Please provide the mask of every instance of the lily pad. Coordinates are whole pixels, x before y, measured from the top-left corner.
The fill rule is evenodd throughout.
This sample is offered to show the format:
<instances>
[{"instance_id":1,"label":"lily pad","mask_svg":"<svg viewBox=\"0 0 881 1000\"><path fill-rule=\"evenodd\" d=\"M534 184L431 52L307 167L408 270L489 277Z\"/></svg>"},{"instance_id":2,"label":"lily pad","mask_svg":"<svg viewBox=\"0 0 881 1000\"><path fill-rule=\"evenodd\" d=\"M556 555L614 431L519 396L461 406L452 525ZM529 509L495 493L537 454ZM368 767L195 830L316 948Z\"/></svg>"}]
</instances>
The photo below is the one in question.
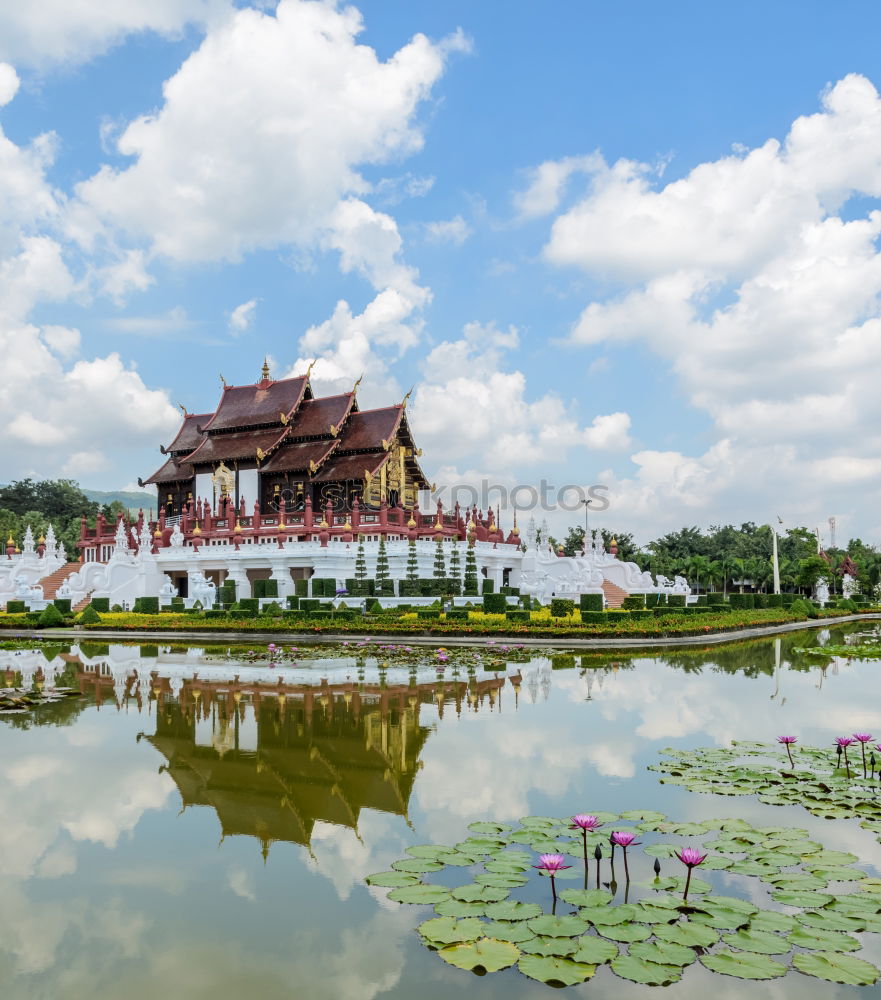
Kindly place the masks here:
<instances>
[{"instance_id":1,"label":"lily pad","mask_svg":"<svg viewBox=\"0 0 881 1000\"><path fill-rule=\"evenodd\" d=\"M415 845L406 848L406 853L412 857L436 860L441 856L448 854L452 852L452 848L440 845Z\"/></svg>"},{"instance_id":2,"label":"lily pad","mask_svg":"<svg viewBox=\"0 0 881 1000\"><path fill-rule=\"evenodd\" d=\"M573 957L575 961L598 965L611 961L619 952L618 946L601 937L590 935L585 935L576 940L577 949Z\"/></svg>"},{"instance_id":3,"label":"lily pad","mask_svg":"<svg viewBox=\"0 0 881 1000\"><path fill-rule=\"evenodd\" d=\"M791 951L791 943L786 939L774 933L750 928L746 930L740 930L735 933L724 935L721 940L732 948L766 955L776 955L785 954Z\"/></svg>"},{"instance_id":4,"label":"lily pad","mask_svg":"<svg viewBox=\"0 0 881 1000\"><path fill-rule=\"evenodd\" d=\"M833 897L829 895L810 891L792 891L780 889L772 892L771 898L778 902L792 906L804 908L822 907L832 902Z\"/></svg>"},{"instance_id":5,"label":"lily pad","mask_svg":"<svg viewBox=\"0 0 881 1000\"><path fill-rule=\"evenodd\" d=\"M585 982L593 976L596 970L596 966L567 959L550 956L528 955L522 956L518 963L518 970L530 978L549 985L558 985L567 986Z\"/></svg>"},{"instance_id":6,"label":"lily pad","mask_svg":"<svg viewBox=\"0 0 881 1000\"><path fill-rule=\"evenodd\" d=\"M797 925L794 917L779 911L761 910L750 918L749 928L752 930L772 932L781 932L785 933L793 929Z\"/></svg>"},{"instance_id":7,"label":"lily pad","mask_svg":"<svg viewBox=\"0 0 881 1000\"><path fill-rule=\"evenodd\" d=\"M395 889L388 894L389 899L398 902L416 904L439 904L445 901L450 901L450 890L444 886L419 884Z\"/></svg>"},{"instance_id":8,"label":"lily pad","mask_svg":"<svg viewBox=\"0 0 881 1000\"><path fill-rule=\"evenodd\" d=\"M861 931L865 929L868 914L864 914L862 917L849 915L827 909L820 911L811 911L798 915L797 919L799 923L806 927L824 930L835 930L847 932Z\"/></svg>"},{"instance_id":9,"label":"lily pad","mask_svg":"<svg viewBox=\"0 0 881 1000\"><path fill-rule=\"evenodd\" d=\"M777 978L786 974L787 967L766 956L750 952L723 951L701 956L700 961L705 967L714 972L739 978L755 980L765 980Z\"/></svg>"},{"instance_id":10,"label":"lily pad","mask_svg":"<svg viewBox=\"0 0 881 1000\"><path fill-rule=\"evenodd\" d=\"M425 921L416 928L422 937L432 944L440 946L444 946L448 944L474 941L484 935L484 925L481 920L474 918L469 918L458 920L448 917L436 917Z\"/></svg>"},{"instance_id":11,"label":"lily pad","mask_svg":"<svg viewBox=\"0 0 881 1000\"><path fill-rule=\"evenodd\" d=\"M478 873L474 878L474 882L481 885L497 888L506 888L508 889L525 885L528 881L528 875L512 872L506 874L492 873L486 874Z\"/></svg>"},{"instance_id":12,"label":"lily pad","mask_svg":"<svg viewBox=\"0 0 881 1000\"><path fill-rule=\"evenodd\" d=\"M370 885L382 887L395 888L411 885L415 885L420 883L420 879L417 875L403 872L392 871L378 873L368 876L365 881Z\"/></svg>"},{"instance_id":13,"label":"lily pad","mask_svg":"<svg viewBox=\"0 0 881 1000\"><path fill-rule=\"evenodd\" d=\"M533 932L538 935L557 937L573 937L584 933L588 928L587 921L575 916L554 916L545 914L529 920L528 925Z\"/></svg>"},{"instance_id":14,"label":"lily pad","mask_svg":"<svg viewBox=\"0 0 881 1000\"><path fill-rule=\"evenodd\" d=\"M624 923L616 925L597 925L597 930L603 937L620 942L629 942L643 941L652 936L652 930L644 925L636 923Z\"/></svg>"},{"instance_id":15,"label":"lily pad","mask_svg":"<svg viewBox=\"0 0 881 1000\"><path fill-rule=\"evenodd\" d=\"M414 858L410 859L403 859L393 862L391 868L397 871L418 874L440 871L444 866L442 863L426 859Z\"/></svg>"},{"instance_id":16,"label":"lily pad","mask_svg":"<svg viewBox=\"0 0 881 1000\"><path fill-rule=\"evenodd\" d=\"M695 949L670 942L658 941L656 942L638 942L631 945L629 949L629 954L636 958L661 965L682 967L693 963L697 957Z\"/></svg>"},{"instance_id":17,"label":"lily pad","mask_svg":"<svg viewBox=\"0 0 881 1000\"><path fill-rule=\"evenodd\" d=\"M515 944L519 944L534 937L534 932L530 929L525 921L491 921L482 925L485 936L509 941Z\"/></svg>"},{"instance_id":18,"label":"lily pad","mask_svg":"<svg viewBox=\"0 0 881 1000\"><path fill-rule=\"evenodd\" d=\"M542 916L543 911L539 904L514 901L510 901L488 904L485 908L486 915L490 920L523 921Z\"/></svg>"},{"instance_id":19,"label":"lily pad","mask_svg":"<svg viewBox=\"0 0 881 1000\"><path fill-rule=\"evenodd\" d=\"M573 955L577 948L577 942L574 938L562 937L535 936L524 940L519 946L522 953L544 956L569 957Z\"/></svg>"},{"instance_id":20,"label":"lily pad","mask_svg":"<svg viewBox=\"0 0 881 1000\"><path fill-rule=\"evenodd\" d=\"M628 954L619 956L611 962L611 968L620 977L636 983L655 986L663 986L671 984L681 978L681 969L677 967L657 964Z\"/></svg>"},{"instance_id":21,"label":"lily pad","mask_svg":"<svg viewBox=\"0 0 881 1000\"><path fill-rule=\"evenodd\" d=\"M682 945L688 947L711 947L719 938L717 931L705 925L684 922L670 925L660 925L655 927L654 932L658 939Z\"/></svg>"},{"instance_id":22,"label":"lily pad","mask_svg":"<svg viewBox=\"0 0 881 1000\"><path fill-rule=\"evenodd\" d=\"M438 955L450 964L466 970L492 972L499 971L516 963L520 957L520 950L511 943L489 938L482 938L474 942L450 945L438 951Z\"/></svg>"},{"instance_id":23,"label":"lily pad","mask_svg":"<svg viewBox=\"0 0 881 1000\"><path fill-rule=\"evenodd\" d=\"M451 895L453 899L465 902L498 902L507 898L509 890L470 883L451 889Z\"/></svg>"},{"instance_id":24,"label":"lily pad","mask_svg":"<svg viewBox=\"0 0 881 1000\"><path fill-rule=\"evenodd\" d=\"M482 822L474 822L468 825L468 830L478 834L485 834L498 835L506 831L511 829L509 824L504 823Z\"/></svg>"},{"instance_id":25,"label":"lily pad","mask_svg":"<svg viewBox=\"0 0 881 1000\"><path fill-rule=\"evenodd\" d=\"M451 898L447 898L436 903L436 911L439 915L457 918L472 917L477 917L485 914L486 904L480 901L462 901Z\"/></svg>"},{"instance_id":26,"label":"lily pad","mask_svg":"<svg viewBox=\"0 0 881 1000\"><path fill-rule=\"evenodd\" d=\"M793 967L804 974L828 981L857 986L870 985L876 982L879 976L879 970L872 964L855 956L832 952L819 951L808 953L796 953L792 960Z\"/></svg>"},{"instance_id":27,"label":"lily pad","mask_svg":"<svg viewBox=\"0 0 881 1000\"><path fill-rule=\"evenodd\" d=\"M563 901L575 906L592 907L610 903L612 899L612 895L607 891L599 889L568 889L560 892L559 896Z\"/></svg>"},{"instance_id":28,"label":"lily pad","mask_svg":"<svg viewBox=\"0 0 881 1000\"><path fill-rule=\"evenodd\" d=\"M666 818L664 813L648 810L630 810L621 813L620 818L624 820L633 821L645 821L655 823L662 821Z\"/></svg>"},{"instance_id":29,"label":"lily pad","mask_svg":"<svg viewBox=\"0 0 881 1000\"><path fill-rule=\"evenodd\" d=\"M825 931L811 928L797 927L788 936L790 941L793 945L810 950L819 950L831 952L848 952L858 950L861 946L857 939L841 931Z\"/></svg>"}]
</instances>

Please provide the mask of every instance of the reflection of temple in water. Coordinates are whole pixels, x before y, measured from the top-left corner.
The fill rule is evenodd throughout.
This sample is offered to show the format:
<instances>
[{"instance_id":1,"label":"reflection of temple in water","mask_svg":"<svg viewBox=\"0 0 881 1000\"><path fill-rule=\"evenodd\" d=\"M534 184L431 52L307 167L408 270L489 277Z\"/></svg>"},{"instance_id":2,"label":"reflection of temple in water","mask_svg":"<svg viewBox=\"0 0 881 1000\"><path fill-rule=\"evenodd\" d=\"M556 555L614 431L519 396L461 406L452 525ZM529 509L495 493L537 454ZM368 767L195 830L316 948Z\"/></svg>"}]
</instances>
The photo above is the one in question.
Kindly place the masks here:
<instances>
[{"instance_id":1,"label":"reflection of temple in water","mask_svg":"<svg viewBox=\"0 0 881 1000\"><path fill-rule=\"evenodd\" d=\"M439 671L435 666L383 669L372 660L364 664L352 659L328 660L310 667L279 664L277 668L211 661L197 657L188 663L186 655L140 658L132 647L110 647L106 656L85 657L78 651L62 657L76 670L77 685L97 703L137 709L155 719L155 731L141 735L164 757L163 769L176 783L184 807L208 806L217 813L223 837L242 834L260 839L265 854L274 840L309 846L315 823L323 822L356 830L362 809L374 809L406 818L420 755L435 719L446 712L501 708L504 687L510 682L516 696L521 674ZM431 716L428 724L420 720L420 711Z\"/></svg>"}]
</instances>

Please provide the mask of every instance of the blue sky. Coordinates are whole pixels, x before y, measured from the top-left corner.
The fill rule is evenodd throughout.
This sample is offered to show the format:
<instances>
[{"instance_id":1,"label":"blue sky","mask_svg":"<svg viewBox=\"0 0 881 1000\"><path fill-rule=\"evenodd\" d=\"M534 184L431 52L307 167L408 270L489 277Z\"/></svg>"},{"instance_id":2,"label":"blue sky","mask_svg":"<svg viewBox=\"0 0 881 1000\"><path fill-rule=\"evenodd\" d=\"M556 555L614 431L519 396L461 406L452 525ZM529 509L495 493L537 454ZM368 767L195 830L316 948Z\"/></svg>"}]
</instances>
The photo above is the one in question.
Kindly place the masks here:
<instances>
[{"instance_id":1,"label":"blue sky","mask_svg":"<svg viewBox=\"0 0 881 1000\"><path fill-rule=\"evenodd\" d=\"M675 526L745 520L819 524L835 514L845 531L879 541L878 310L877 208L881 187L881 110L877 48L881 13L870 3L701 5L363 2L356 8L291 0L255 6L218 0L158 0L90 11L44 0L0 15L0 92L0 177L13 196L0 199L0 336L10 361L0 400L7 431L0 449L1 477L71 475L92 488L120 488L151 472L175 426L173 404L212 410L222 374L231 382L252 381L267 353L277 375L300 369L314 356L317 391L341 391L363 371L362 406L393 401L415 384L410 410L429 474L442 485L459 482L608 484L613 501L602 523L647 538ZM537 513L564 526L574 515L552 510Z\"/></svg>"}]
</instances>

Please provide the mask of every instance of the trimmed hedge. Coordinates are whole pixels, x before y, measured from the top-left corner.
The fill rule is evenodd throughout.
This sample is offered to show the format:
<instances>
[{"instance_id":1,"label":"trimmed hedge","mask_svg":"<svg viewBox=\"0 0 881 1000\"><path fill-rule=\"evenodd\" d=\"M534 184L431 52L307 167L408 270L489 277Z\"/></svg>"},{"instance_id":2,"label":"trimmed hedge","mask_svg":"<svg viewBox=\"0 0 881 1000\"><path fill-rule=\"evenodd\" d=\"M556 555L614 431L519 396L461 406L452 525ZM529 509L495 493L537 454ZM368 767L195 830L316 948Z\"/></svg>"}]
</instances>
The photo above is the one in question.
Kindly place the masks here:
<instances>
[{"instance_id":1,"label":"trimmed hedge","mask_svg":"<svg viewBox=\"0 0 881 1000\"><path fill-rule=\"evenodd\" d=\"M296 579L294 581L295 595L299 597L308 597L309 579Z\"/></svg>"},{"instance_id":2,"label":"trimmed hedge","mask_svg":"<svg viewBox=\"0 0 881 1000\"><path fill-rule=\"evenodd\" d=\"M622 608L631 610L644 608L646 604L645 595L628 595L622 602Z\"/></svg>"},{"instance_id":3,"label":"trimmed hedge","mask_svg":"<svg viewBox=\"0 0 881 1000\"><path fill-rule=\"evenodd\" d=\"M25 601L15 600L9 600L6 605L6 613L11 614L23 614L27 612L27 607Z\"/></svg>"},{"instance_id":4,"label":"trimmed hedge","mask_svg":"<svg viewBox=\"0 0 881 1000\"><path fill-rule=\"evenodd\" d=\"M603 624L606 620L606 612L602 611L581 611L581 619L584 624Z\"/></svg>"},{"instance_id":5,"label":"trimmed hedge","mask_svg":"<svg viewBox=\"0 0 881 1000\"><path fill-rule=\"evenodd\" d=\"M784 606L784 594L768 594L767 597L767 607L772 608L779 608Z\"/></svg>"},{"instance_id":6,"label":"trimmed hedge","mask_svg":"<svg viewBox=\"0 0 881 1000\"><path fill-rule=\"evenodd\" d=\"M495 585L492 579L486 578L482 580L481 588L481 592L483 595L492 594L495 592Z\"/></svg>"},{"instance_id":7,"label":"trimmed hedge","mask_svg":"<svg viewBox=\"0 0 881 1000\"><path fill-rule=\"evenodd\" d=\"M463 621L467 621L469 613L466 609L452 609L446 613L446 619L452 621L456 620ZM528 612L527 614L527 621L528 619Z\"/></svg>"},{"instance_id":8,"label":"trimmed hedge","mask_svg":"<svg viewBox=\"0 0 881 1000\"><path fill-rule=\"evenodd\" d=\"M159 613L159 598L146 596L136 598L133 607L133 612L143 614L154 614ZM92 604L99 611L109 611L109 599L102 599L108 602L108 606L102 609L96 606L96 600L93 599Z\"/></svg>"},{"instance_id":9,"label":"trimmed hedge","mask_svg":"<svg viewBox=\"0 0 881 1000\"><path fill-rule=\"evenodd\" d=\"M751 594L732 593L729 597L729 601L732 608L739 609L752 609L756 606L754 599L755 595Z\"/></svg>"},{"instance_id":10,"label":"trimmed hedge","mask_svg":"<svg viewBox=\"0 0 881 1000\"><path fill-rule=\"evenodd\" d=\"M483 594L483 610L487 613L505 613L507 609L507 598L503 595L489 592Z\"/></svg>"},{"instance_id":11,"label":"trimmed hedge","mask_svg":"<svg viewBox=\"0 0 881 1000\"><path fill-rule=\"evenodd\" d=\"M753 597L754 607L758 609L763 609L769 607L768 598L769 595L762 593L756 593L752 595Z\"/></svg>"},{"instance_id":12,"label":"trimmed hedge","mask_svg":"<svg viewBox=\"0 0 881 1000\"><path fill-rule=\"evenodd\" d=\"M313 576L310 580L312 597L334 597L336 594L336 580L333 578L322 578Z\"/></svg>"},{"instance_id":13,"label":"trimmed hedge","mask_svg":"<svg viewBox=\"0 0 881 1000\"><path fill-rule=\"evenodd\" d=\"M53 604L48 604L39 615L38 624L43 627L55 627L64 624L64 619L59 609Z\"/></svg>"},{"instance_id":14,"label":"trimmed hedge","mask_svg":"<svg viewBox=\"0 0 881 1000\"><path fill-rule=\"evenodd\" d=\"M269 578L271 579L263 579L254 581L252 588L252 596L257 599L264 598L278 598L278 580Z\"/></svg>"},{"instance_id":15,"label":"trimmed hedge","mask_svg":"<svg viewBox=\"0 0 881 1000\"><path fill-rule=\"evenodd\" d=\"M505 612L506 620L513 622L521 622L528 623L530 620L530 612L525 610L513 610Z\"/></svg>"},{"instance_id":16,"label":"trimmed hedge","mask_svg":"<svg viewBox=\"0 0 881 1000\"><path fill-rule=\"evenodd\" d=\"M561 598L552 598L550 605L550 611L551 617L558 618L568 617L574 613L574 600Z\"/></svg>"},{"instance_id":17,"label":"trimmed hedge","mask_svg":"<svg viewBox=\"0 0 881 1000\"><path fill-rule=\"evenodd\" d=\"M110 598L97 598L93 597L90 601L90 605L97 613L108 613L110 610ZM153 598L157 603L157 609L158 607L158 598Z\"/></svg>"},{"instance_id":18,"label":"trimmed hedge","mask_svg":"<svg viewBox=\"0 0 881 1000\"><path fill-rule=\"evenodd\" d=\"M247 611L252 611L256 613L259 611L259 601L257 597L250 598L241 598L238 603L239 609Z\"/></svg>"},{"instance_id":19,"label":"trimmed hedge","mask_svg":"<svg viewBox=\"0 0 881 1000\"><path fill-rule=\"evenodd\" d=\"M288 609L293 610L298 609L300 602L300 598L296 596L292 595L287 597L286 602Z\"/></svg>"},{"instance_id":20,"label":"trimmed hedge","mask_svg":"<svg viewBox=\"0 0 881 1000\"><path fill-rule=\"evenodd\" d=\"M432 609L421 609L416 612L419 620L436 620L440 618L440 611Z\"/></svg>"},{"instance_id":21,"label":"trimmed hedge","mask_svg":"<svg viewBox=\"0 0 881 1000\"><path fill-rule=\"evenodd\" d=\"M56 599L52 600L54 605L62 615L70 615L72 611L71 603L71 599Z\"/></svg>"},{"instance_id":22,"label":"trimmed hedge","mask_svg":"<svg viewBox=\"0 0 881 1000\"><path fill-rule=\"evenodd\" d=\"M722 592L708 592L706 595L706 602L708 605L715 606L726 604L726 595Z\"/></svg>"},{"instance_id":23,"label":"trimmed hedge","mask_svg":"<svg viewBox=\"0 0 881 1000\"><path fill-rule=\"evenodd\" d=\"M603 594L595 593L589 593L587 594L581 594L579 600L579 605L582 615L586 612L601 612L604 607L604 598Z\"/></svg>"},{"instance_id":24,"label":"trimmed hedge","mask_svg":"<svg viewBox=\"0 0 881 1000\"><path fill-rule=\"evenodd\" d=\"M671 607L677 607L681 608L686 606L686 595L682 594L667 594L667 605Z\"/></svg>"}]
</instances>

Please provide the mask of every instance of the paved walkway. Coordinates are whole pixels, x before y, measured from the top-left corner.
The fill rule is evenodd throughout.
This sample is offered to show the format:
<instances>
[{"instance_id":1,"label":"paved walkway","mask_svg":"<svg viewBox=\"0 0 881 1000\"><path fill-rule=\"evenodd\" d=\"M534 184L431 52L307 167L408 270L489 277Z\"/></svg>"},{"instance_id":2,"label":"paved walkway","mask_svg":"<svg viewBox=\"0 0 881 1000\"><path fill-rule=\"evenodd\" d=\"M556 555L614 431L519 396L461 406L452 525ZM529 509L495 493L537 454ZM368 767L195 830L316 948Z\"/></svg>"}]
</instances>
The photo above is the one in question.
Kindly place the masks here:
<instances>
[{"instance_id":1,"label":"paved walkway","mask_svg":"<svg viewBox=\"0 0 881 1000\"><path fill-rule=\"evenodd\" d=\"M747 628L732 631L677 637L633 638L590 638L552 637L530 638L519 635L467 636L439 636L400 634L324 634L289 632L208 632L203 631L139 632L114 630L52 629L2 633L3 638L65 639L116 640L134 643L152 643L171 644L183 641L214 645L253 645L262 643L337 644L368 638L373 642L413 645L448 646L486 645L488 641L498 644L508 644L539 648L544 647L581 649L602 648L652 648L714 645L814 628L832 627L845 623L881 620L881 613L868 613L833 618Z\"/></svg>"}]
</instances>

